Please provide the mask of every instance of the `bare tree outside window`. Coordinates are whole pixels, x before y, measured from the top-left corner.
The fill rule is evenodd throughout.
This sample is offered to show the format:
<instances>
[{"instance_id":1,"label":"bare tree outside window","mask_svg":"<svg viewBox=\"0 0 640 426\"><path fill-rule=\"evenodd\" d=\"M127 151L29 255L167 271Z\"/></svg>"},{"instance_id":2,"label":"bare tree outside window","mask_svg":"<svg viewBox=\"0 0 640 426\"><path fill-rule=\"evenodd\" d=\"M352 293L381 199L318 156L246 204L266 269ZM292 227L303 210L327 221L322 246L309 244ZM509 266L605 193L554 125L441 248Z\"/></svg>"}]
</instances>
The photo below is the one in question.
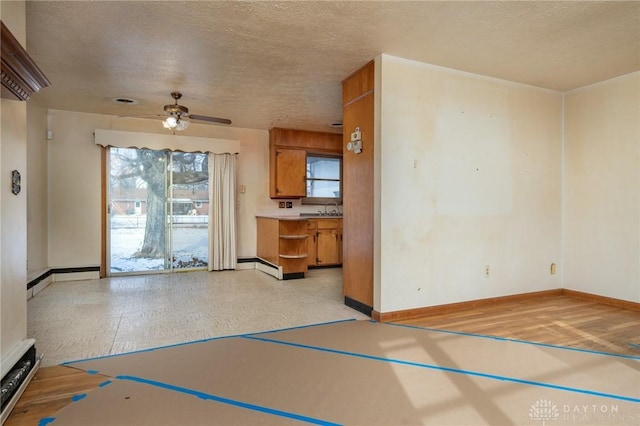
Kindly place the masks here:
<instances>
[{"instance_id":1,"label":"bare tree outside window","mask_svg":"<svg viewBox=\"0 0 640 426\"><path fill-rule=\"evenodd\" d=\"M124 255L128 261L137 259L141 270L148 269L142 260L157 260L150 269L163 269L203 267L207 265L208 187L208 156L204 154L135 149L111 148L110 203L112 219L111 251L117 251L118 242L131 244L136 237L139 245L135 251L118 257L111 256L113 272L130 272L133 268L118 266L113 263L124 263ZM120 240L114 231L121 227L133 230ZM141 236L140 229L145 229Z\"/></svg>"}]
</instances>

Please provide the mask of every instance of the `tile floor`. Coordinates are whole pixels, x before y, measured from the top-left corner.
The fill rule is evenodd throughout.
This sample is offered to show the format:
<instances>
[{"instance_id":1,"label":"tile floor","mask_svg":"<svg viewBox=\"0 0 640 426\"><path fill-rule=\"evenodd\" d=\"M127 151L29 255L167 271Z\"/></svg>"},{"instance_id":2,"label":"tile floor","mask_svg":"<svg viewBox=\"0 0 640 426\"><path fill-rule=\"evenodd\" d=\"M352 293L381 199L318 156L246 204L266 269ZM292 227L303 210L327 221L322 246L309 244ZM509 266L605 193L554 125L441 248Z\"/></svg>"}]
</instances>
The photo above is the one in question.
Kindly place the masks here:
<instances>
[{"instance_id":1,"label":"tile floor","mask_svg":"<svg viewBox=\"0 0 640 426\"><path fill-rule=\"evenodd\" d=\"M341 269L317 269L309 271L306 279L281 281L257 270L210 272L198 272L118 277L104 279L53 283L28 301L28 337L35 338L38 352L44 354L43 366L55 365L67 361L127 352L207 338L270 330L351 318L369 319L364 315L343 305Z\"/></svg>"}]
</instances>

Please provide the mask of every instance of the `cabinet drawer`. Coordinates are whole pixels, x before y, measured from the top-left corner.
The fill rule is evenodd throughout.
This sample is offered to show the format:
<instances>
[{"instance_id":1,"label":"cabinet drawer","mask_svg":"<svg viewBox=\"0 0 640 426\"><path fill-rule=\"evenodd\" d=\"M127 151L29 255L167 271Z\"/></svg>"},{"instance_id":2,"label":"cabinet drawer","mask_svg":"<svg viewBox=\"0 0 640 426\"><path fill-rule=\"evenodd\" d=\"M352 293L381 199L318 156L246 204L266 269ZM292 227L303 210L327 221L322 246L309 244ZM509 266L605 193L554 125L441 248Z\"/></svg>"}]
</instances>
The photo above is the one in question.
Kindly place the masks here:
<instances>
[{"instance_id":1,"label":"cabinet drawer","mask_svg":"<svg viewBox=\"0 0 640 426\"><path fill-rule=\"evenodd\" d=\"M317 219L317 228L320 229L337 229L341 227L341 220L339 219Z\"/></svg>"}]
</instances>

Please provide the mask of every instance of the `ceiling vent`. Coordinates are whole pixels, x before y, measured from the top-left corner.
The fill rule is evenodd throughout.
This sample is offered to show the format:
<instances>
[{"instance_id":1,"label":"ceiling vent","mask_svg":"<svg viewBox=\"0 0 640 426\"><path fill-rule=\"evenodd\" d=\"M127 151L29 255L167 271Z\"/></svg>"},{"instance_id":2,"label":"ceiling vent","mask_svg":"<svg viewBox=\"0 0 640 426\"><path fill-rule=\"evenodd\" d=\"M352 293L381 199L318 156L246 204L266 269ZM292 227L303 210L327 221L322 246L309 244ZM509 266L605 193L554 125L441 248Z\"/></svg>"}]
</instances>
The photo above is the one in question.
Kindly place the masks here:
<instances>
[{"instance_id":1,"label":"ceiling vent","mask_svg":"<svg viewBox=\"0 0 640 426\"><path fill-rule=\"evenodd\" d=\"M0 21L1 27L1 66L0 70L2 86L1 94L2 98L27 101L33 93L37 92L42 88L49 86L50 82L13 35L3 22Z\"/></svg>"}]
</instances>

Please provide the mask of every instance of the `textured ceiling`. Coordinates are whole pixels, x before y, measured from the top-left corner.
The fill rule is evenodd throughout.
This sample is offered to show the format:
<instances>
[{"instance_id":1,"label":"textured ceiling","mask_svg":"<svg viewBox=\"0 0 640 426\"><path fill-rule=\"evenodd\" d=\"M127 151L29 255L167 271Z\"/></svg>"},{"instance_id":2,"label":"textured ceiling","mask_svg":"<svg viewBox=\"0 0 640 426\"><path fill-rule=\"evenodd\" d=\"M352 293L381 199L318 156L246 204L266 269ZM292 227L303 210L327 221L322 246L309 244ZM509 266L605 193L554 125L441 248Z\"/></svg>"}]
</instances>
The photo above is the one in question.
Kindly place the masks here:
<instances>
[{"instance_id":1,"label":"textured ceiling","mask_svg":"<svg viewBox=\"0 0 640 426\"><path fill-rule=\"evenodd\" d=\"M191 113L230 118L237 127L268 129L272 126L333 131L329 123L341 120L341 80L381 53L560 91L564 91L640 70L640 2L590 2L574 1L550 2L468 2L452 1L389 2L311 1L289 2L159 1L143 2L133 1L27 1L27 49L53 84L36 95L50 108L115 115L160 114L163 105L173 102L168 93L177 89L185 95L180 103L189 107ZM136 105L120 105L111 100L120 96L138 100Z\"/></svg>"}]
</instances>

